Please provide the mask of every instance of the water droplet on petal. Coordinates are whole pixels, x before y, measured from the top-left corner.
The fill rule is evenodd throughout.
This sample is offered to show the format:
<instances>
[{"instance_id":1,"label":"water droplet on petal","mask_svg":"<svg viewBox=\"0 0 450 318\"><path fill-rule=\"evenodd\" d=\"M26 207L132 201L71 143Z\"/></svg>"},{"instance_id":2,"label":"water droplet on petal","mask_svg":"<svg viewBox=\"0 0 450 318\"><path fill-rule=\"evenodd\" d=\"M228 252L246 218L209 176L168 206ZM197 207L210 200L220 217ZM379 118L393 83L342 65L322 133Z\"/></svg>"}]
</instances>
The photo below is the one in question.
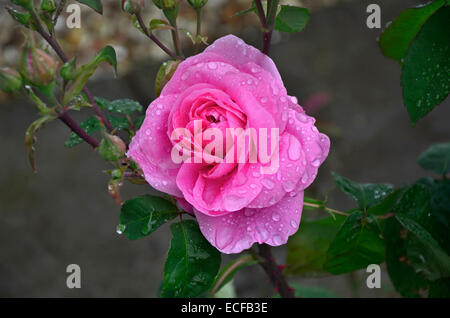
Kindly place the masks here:
<instances>
[{"instance_id":1,"label":"water droplet on petal","mask_svg":"<svg viewBox=\"0 0 450 318\"><path fill-rule=\"evenodd\" d=\"M319 159L315 159L311 164L315 167L319 167L320 165L320 160Z\"/></svg>"},{"instance_id":2,"label":"water droplet on petal","mask_svg":"<svg viewBox=\"0 0 450 318\"><path fill-rule=\"evenodd\" d=\"M278 222L280 219L280 215L278 213L274 213L272 216L272 220L276 222Z\"/></svg>"},{"instance_id":3,"label":"water droplet on petal","mask_svg":"<svg viewBox=\"0 0 450 318\"><path fill-rule=\"evenodd\" d=\"M217 63L213 62L209 62L208 64L208 68L212 70L218 69L217 68Z\"/></svg>"},{"instance_id":4,"label":"water droplet on petal","mask_svg":"<svg viewBox=\"0 0 450 318\"><path fill-rule=\"evenodd\" d=\"M275 183L271 180L267 178L265 178L261 180L261 184L266 188L269 189L273 189L275 187Z\"/></svg>"},{"instance_id":5,"label":"water droplet on petal","mask_svg":"<svg viewBox=\"0 0 450 318\"><path fill-rule=\"evenodd\" d=\"M298 225L296 221L292 220L290 222L291 227L295 229L297 229Z\"/></svg>"},{"instance_id":6,"label":"water droplet on petal","mask_svg":"<svg viewBox=\"0 0 450 318\"><path fill-rule=\"evenodd\" d=\"M301 147L300 143L297 138L293 137L295 136L290 135L289 140L289 144L288 155L290 160L294 161L298 160L301 156Z\"/></svg>"},{"instance_id":7,"label":"water droplet on petal","mask_svg":"<svg viewBox=\"0 0 450 318\"><path fill-rule=\"evenodd\" d=\"M277 246L282 244L282 238L277 234L272 237L273 241L274 244L277 245Z\"/></svg>"}]
</instances>

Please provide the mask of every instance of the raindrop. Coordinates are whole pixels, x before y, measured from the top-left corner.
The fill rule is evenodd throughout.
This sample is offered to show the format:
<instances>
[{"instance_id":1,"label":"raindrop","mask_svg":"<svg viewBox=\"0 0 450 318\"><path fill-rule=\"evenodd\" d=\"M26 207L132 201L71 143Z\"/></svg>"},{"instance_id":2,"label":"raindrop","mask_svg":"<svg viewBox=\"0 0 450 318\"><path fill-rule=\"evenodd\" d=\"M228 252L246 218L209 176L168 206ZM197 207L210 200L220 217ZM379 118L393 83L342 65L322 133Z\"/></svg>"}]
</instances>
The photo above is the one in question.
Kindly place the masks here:
<instances>
[{"instance_id":1,"label":"raindrop","mask_svg":"<svg viewBox=\"0 0 450 318\"><path fill-rule=\"evenodd\" d=\"M277 234L272 237L272 238L275 245L281 245L282 243L282 238L278 235Z\"/></svg>"},{"instance_id":2,"label":"raindrop","mask_svg":"<svg viewBox=\"0 0 450 318\"><path fill-rule=\"evenodd\" d=\"M275 183L272 180L265 178L261 180L261 184L268 189L272 189L275 187Z\"/></svg>"},{"instance_id":3,"label":"raindrop","mask_svg":"<svg viewBox=\"0 0 450 318\"><path fill-rule=\"evenodd\" d=\"M311 164L315 167L319 167L320 165L320 161L321 160L318 159L314 160Z\"/></svg>"},{"instance_id":4,"label":"raindrop","mask_svg":"<svg viewBox=\"0 0 450 318\"><path fill-rule=\"evenodd\" d=\"M280 219L280 215L278 213L274 213L272 216L272 220L276 222L278 222Z\"/></svg>"},{"instance_id":5,"label":"raindrop","mask_svg":"<svg viewBox=\"0 0 450 318\"><path fill-rule=\"evenodd\" d=\"M217 69L217 64L214 62L209 62L208 64L208 68L212 70L213 70Z\"/></svg>"},{"instance_id":6,"label":"raindrop","mask_svg":"<svg viewBox=\"0 0 450 318\"><path fill-rule=\"evenodd\" d=\"M294 136L290 135L289 140L288 158L294 161L298 160L301 156L301 146L299 141Z\"/></svg>"}]
</instances>

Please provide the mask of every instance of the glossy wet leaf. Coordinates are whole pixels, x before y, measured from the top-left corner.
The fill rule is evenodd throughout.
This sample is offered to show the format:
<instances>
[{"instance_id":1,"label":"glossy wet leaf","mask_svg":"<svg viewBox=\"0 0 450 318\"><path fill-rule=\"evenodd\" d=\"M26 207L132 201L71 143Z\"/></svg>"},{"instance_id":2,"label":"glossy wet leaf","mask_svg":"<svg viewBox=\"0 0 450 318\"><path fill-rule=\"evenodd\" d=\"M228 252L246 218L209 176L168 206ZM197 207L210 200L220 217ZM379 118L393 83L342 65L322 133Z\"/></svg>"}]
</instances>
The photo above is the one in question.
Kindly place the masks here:
<instances>
[{"instance_id":1,"label":"glossy wet leaf","mask_svg":"<svg viewBox=\"0 0 450 318\"><path fill-rule=\"evenodd\" d=\"M395 212L395 218L387 219L383 235L386 239L386 258L388 272L395 287L404 297L423 297L429 295L445 295L448 288L450 265L450 259L446 250L439 244L448 238L449 229L442 217L440 209L433 204L433 196L436 191L441 186L441 181L436 181L429 179L422 179L407 190L398 203ZM435 226L439 224L441 228Z\"/></svg>"},{"instance_id":2,"label":"glossy wet leaf","mask_svg":"<svg viewBox=\"0 0 450 318\"><path fill-rule=\"evenodd\" d=\"M413 41L405 57L401 77L401 82L403 89L403 96L404 102L413 123L417 122L443 101L448 96L450 88L450 29L448 23L450 20L450 6L444 6L428 19L417 36Z\"/></svg>"},{"instance_id":3,"label":"glossy wet leaf","mask_svg":"<svg viewBox=\"0 0 450 318\"><path fill-rule=\"evenodd\" d=\"M275 30L282 32L292 33L299 32L304 29L307 24L309 20L310 16L308 9L304 8L287 5L282 5L280 10L276 17L274 26Z\"/></svg>"},{"instance_id":4,"label":"glossy wet leaf","mask_svg":"<svg viewBox=\"0 0 450 318\"><path fill-rule=\"evenodd\" d=\"M100 123L97 117L93 116L88 118L80 124L81 128L88 134L92 134L92 133L100 131L101 129ZM129 124L127 119L125 118L113 116L107 116L107 118L110 122L113 127L119 130L129 128ZM71 133L68 140L65 142L65 146L69 148L73 147L83 142L83 139L76 134L75 133Z\"/></svg>"},{"instance_id":5,"label":"glossy wet leaf","mask_svg":"<svg viewBox=\"0 0 450 318\"><path fill-rule=\"evenodd\" d=\"M30 125L26 131L25 136L25 143L28 155L28 157L31 167L33 171L36 171L35 162L35 150L34 145L36 141L36 133L41 129L47 124L55 119L56 117L51 115L47 115L47 116L40 117L40 118L36 120Z\"/></svg>"},{"instance_id":6,"label":"glossy wet leaf","mask_svg":"<svg viewBox=\"0 0 450 318\"><path fill-rule=\"evenodd\" d=\"M358 203L360 209L364 211L373 206L382 202L387 195L393 191L393 186L390 184L381 184L363 183L359 183L352 181L333 172L332 173L333 177L338 188L347 194L352 198Z\"/></svg>"},{"instance_id":7,"label":"glossy wet leaf","mask_svg":"<svg viewBox=\"0 0 450 318\"><path fill-rule=\"evenodd\" d=\"M450 143L438 143L440 144L435 144L431 146L424 152L419 156L418 161L419 165L423 168L427 170L435 172L440 175L446 174L450 172Z\"/></svg>"},{"instance_id":8,"label":"glossy wet leaf","mask_svg":"<svg viewBox=\"0 0 450 318\"><path fill-rule=\"evenodd\" d=\"M385 215L389 213L392 213L395 207L405 191L405 189L404 188L400 188L389 194L379 203L375 205L374 205L368 209L368 214L379 215Z\"/></svg>"},{"instance_id":9,"label":"glossy wet leaf","mask_svg":"<svg viewBox=\"0 0 450 318\"><path fill-rule=\"evenodd\" d=\"M407 255L413 266L417 272L422 272L426 278L433 281L439 278L450 277L450 258L428 231L412 219L405 215L397 214L396 218L402 226L414 235L417 240L410 240L409 243Z\"/></svg>"},{"instance_id":10,"label":"glossy wet leaf","mask_svg":"<svg viewBox=\"0 0 450 318\"><path fill-rule=\"evenodd\" d=\"M101 0L75 0L78 2L86 5L94 10L100 14L104 13L103 12L103 10Z\"/></svg>"},{"instance_id":11,"label":"glossy wet leaf","mask_svg":"<svg viewBox=\"0 0 450 318\"><path fill-rule=\"evenodd\" d=\"M288 242L287 261L286 273L290 275L315 276L320 276L328 274L324 267L325 262L328 249L344 221L345 217L337 215L335 220L332 216L313 221L309 220L302 220L299 229L296 234L290 237Z\"/></svg>"},{"instance_id":12,"label":"glossy wet leaf","mask_svg":"<svg viewBox=\"0 0 450 318\"><path fill-rule=\"evenodd\" d=\"M124 230L122 231L128 239L133 240L141 238L150 234L162 225L178 216L178 211L175 205L165 199L158 197L146 195L142 196L139 196L124 202L121 208L120 219L120 224Z\"/></svg>"},{"instance_id":13,"label":"glossy wet leaf","mask_svg":"<svg viewBox=\"0 0 450 318\"><path fill-rule=\"evenodd\" d=\"M445 4L446 0L440 0L431 2L427 5L408 9L402 12L389 26L382 34L379 41L380 46L384 55L388 57L396 60L401 63L406 54L410 44L417 35L425 22L441 7Z\"/></svg>"},{"instance_id":14,"label":"glossy wet leaf","mask_svg":"<svg viewBox=\"0 0 450 318\"><path fill-rule=\"evenodd\" d=\"M110 46L106 46L88 63L84 65L77 69L76 73L69 87L65 92L63 100L63 104L66 105L76 96L80 94L84 87L87 81L95 72L97 68L101 62L106 62L113 66L116 73L117 73L117 63L116 54L114 48Z\"/></svg>"},{"instance_id":15,"label":"glossy wet leaf","mask_svg":"<svg viewBox=\"0 0 450 318\"><path fill-rule=\"evenodd\" d=\"M367 267L370 264L379 264L384 261L385 253L385 249L384 242L381 236L380 229L377 220L372 215L365 216L363 212L355 212L348 216L329 247L324 268L332 274L341 274Z\"/></svg>"},{"instance_id":16,"label":"glossy wet leaf","mask_svg":"<svg viewBox=\"0 0 450 318\"><path fill-rule=\"evenodd\" d=\"M195 297L202 295L210 289L219 270L221 262L221 253L207 241L202 234L196 221L192 220L185 220L187 221L171 224L172 238L170 247L164 270L164 281L161 293L161 297Z\"/></svg>"},{"instance_id":17,"label":"glossy wet leaf","mask_svg":"<svg viewBox=\"0 0 450 318\"><path fill-rule=\"evenodd\" d=\"M121 114L125 114L129 115L134 112L142 112L143 108L142 105L138 102L127 98L123 99L119 99L111 101L101 97L95 97L95 101L97 102L98 106L107 110L111 112Z\"/></svg>"}]
</instances>

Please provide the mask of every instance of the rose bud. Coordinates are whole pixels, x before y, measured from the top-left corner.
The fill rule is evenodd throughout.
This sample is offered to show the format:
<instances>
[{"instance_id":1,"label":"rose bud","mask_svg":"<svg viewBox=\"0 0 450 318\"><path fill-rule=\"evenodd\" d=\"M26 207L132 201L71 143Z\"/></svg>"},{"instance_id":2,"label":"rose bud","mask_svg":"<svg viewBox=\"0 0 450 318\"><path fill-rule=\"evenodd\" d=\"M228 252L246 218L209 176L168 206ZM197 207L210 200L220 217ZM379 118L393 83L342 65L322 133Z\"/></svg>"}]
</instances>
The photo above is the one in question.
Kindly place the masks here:
<instances>
[{"instance_id":1,"label":"rose bud","mask_svg":"<svg viewBox=\"0 0 450 318\"><path fill-rule=\"evenodd\" d=\"M178 4L176 0L153 0L153 3L159 8L163 10L168 10L176 8Z\"/></svg>"},{"instance_id":2,"label":"rose bud","mask_svg":"<svg viewBox=\"0 0 450 318\"><path fill-rule=\"evenodd\" d=\"M209 0L188 0L188 3L195 9L199 9L203 7L208 1Z\"/></svg>"},{"instance_id":3,"label":"rose bud","mask_svg":"<svg viewBox=\"0 0 450 318\"><path fill-rule=\"evenodd\" d=\"M22 78L20 74L15 70L10 68L0 68L0 89L8 93L16 91L22 86Z\"/></svg>"},{"instance_id":4,"label":"rose bud","mask_svg":"<svg viewBox=\"0 0 450 318\"><path fill-rule=\"evenodd\" d=\"M55 75L58 65L54 58L41 49L37 49L30 45L27 45L23 51L20 61L20 72L25 79L31 83L38 86L41 85L47 85L54 79Z\"/></svg>"},{"instance_id":5,"label":"rose bud","mask_svg":"<svg viewBox=\"0 0 450 318\"><path fill-rule=\"evenodd\" d=\"M56 6L53 0L43 0L41 4L41 10L45 12L51 13L55 11L56 10Z\"/></svg>"},{"instance_id":6,"label":"rose bud","mask_svg":"<svg viewBox=\"0 0 450 318\"><path fill-rule=\"evenodd\" d=\"M133 15L140 12L143 7L144 9L145 3L145 1L143 0L122 0L122 9L126 12Z\"/></svg>"}]
</instances>

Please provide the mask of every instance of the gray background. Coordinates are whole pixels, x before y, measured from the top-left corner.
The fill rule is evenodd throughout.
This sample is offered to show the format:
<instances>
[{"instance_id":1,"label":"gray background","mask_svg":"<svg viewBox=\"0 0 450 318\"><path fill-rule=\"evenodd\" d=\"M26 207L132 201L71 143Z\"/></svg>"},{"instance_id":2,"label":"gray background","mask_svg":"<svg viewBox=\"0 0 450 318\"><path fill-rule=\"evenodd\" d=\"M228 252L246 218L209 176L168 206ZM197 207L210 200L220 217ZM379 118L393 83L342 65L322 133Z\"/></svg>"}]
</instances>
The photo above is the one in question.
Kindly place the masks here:
<instances>
[{"instance_id":1,"label":"gray background","mask_svg":"<svg viewBox=\"0 0 450 318\"><path fill-rule=\"evenodd\" d=\"M108 167L86 144L67 150L63 145L70 132L59 122L54 122L38 134L37 159L38 174L32 174L28 164L24 144L24 133L27 127L37 116L35 110L23 100L12 100L0 106L0 297L154 297L161 279L170 237L169 228L165 226L147 238L137 241L129 241L115 232L120 209L107 193L108 176L103 172ZM349 1L316 11L305 31L297 35L276 37L280 41L273 46L271 55L277 64L289 93L299 97L300 102L316 91L328 91L332 96L332 101L315 115L319 120L334 123L341 133L333 135L330 156L320 171L316 182L306 195L323 197L333 184L329 170L362 182L390 182L397 186L410 182L426 174L415 162L417 156L432 143L450 140L450 106L447 100L413 128L403 105L399 80L401 70L396 63L383 57L376 40L381 31L368 29L365 24L366 8L369 3L381 4L383 25L394 18L407 7L421 1ZM128 75L118 79L93 82L89 85L96 94L109 98L134 98L147 105L153 97L153 79L159 63L141 63ZM355 274L321 278L297 278L292 280L306 285L326 287L343 297L360 296L370 297L396 296L385 272L382 277L383 289L371 291L365 287L365 274L360 272ZM236 283L238 296L267 296L271 294L271 287L260 267L253 267L237 274ZM82 288L77 290L65 288L66 266L73 263L80 264L82 271ZM335 190L331 195L330 206L340 209L351 208L353 203ZM150 191L148 187L126 184L121 190L124 199ZM257 46L259 39L258 30L249 28L242 31L242 38ZM279 262L283 263L284 247L276 249Z\"/></svg>"}]
</instances>

